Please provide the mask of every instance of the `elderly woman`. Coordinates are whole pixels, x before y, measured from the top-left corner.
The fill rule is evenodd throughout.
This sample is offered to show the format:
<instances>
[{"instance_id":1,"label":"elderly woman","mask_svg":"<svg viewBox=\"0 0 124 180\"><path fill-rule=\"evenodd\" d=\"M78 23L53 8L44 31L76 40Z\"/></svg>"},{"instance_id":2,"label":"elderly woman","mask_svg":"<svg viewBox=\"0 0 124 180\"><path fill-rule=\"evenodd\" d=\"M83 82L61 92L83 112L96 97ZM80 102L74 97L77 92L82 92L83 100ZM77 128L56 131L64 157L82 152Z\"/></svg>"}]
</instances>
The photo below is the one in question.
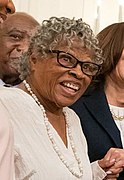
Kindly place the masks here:
<instances>
[{"instance_id":1,"label":"elderly woman","mask_svg":"<svg viewBox=\"0 0 124 180\"><path fill-rule=\"evenodd\" d=\"M53 17L48 20L43 21L42 26L38 28L36 33L32 38L29 48L22 58L19 68L20 76L23 81L19 86L19 88L0 88L0 106L2 106L6 112L5 116L8 116L13 126L15 135L15 179L20 180L52 180L74 180L78 179L82 180L103 179L108 174L114 171L115 156L118 156L112 150L108 152L104 159L94 163L92 166L93 170L92 169L87 154L87 146L85 138L82 132L78 116L72 110L66 107L75 102L83 93L91 82L93 76L94 76L98 73L102 62L101 51L98 47L98 43L93 34L89 26L80 20L82 19L77 20L65 18L59 18ZM102 168L107 171L102 171Z\"/></svg>"}]
</instances>

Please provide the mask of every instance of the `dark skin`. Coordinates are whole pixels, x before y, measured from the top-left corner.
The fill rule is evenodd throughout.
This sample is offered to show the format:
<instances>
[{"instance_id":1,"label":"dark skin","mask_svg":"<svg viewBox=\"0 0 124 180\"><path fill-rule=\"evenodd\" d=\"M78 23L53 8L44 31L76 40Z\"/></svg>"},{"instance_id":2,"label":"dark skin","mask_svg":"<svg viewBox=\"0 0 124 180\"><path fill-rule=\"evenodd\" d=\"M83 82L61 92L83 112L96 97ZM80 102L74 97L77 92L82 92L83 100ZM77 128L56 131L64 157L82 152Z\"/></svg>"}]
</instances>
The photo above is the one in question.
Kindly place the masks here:
<instances>
[{"instance_id":1,"label":"dark skin","mask_svg":"<svg viewBox=\"0 0 124 180\"><path fill-rule=\"evenodd\" d=\"M0 0L0 24L6 19L8 14L13 14L15 11L15 7L12 1L13 0ZM2 71L2 67L0 67L0 73L1 71L0 76L0 78L2 78L2 74L1 76Z\"/></svg>"},{"instance_id":2,"label":"dark skin","mask_svg":"<svg viewBox=\"0 0 124 180\"><path fill-rule=\"evenodd\" d=\"M56 54L48 54L48 58L47 59L43 59L39 56L36 57L32 55L31 58L31 73L27 79L33 91L36 95L41 103L44 107L46 111L47 116L50 122L60 136L62 140L66 147L67 147L66 126L66 122L65 117L63 113L63 108L64 106L68 106L77 100L82 94L90 83L92 78L86 75L82 72L81 67L79 64L74 68L71 69L62 67L57 61L56 56ZM91 61L91 54L87 52L82 48L77 49L77 45L78 44L74 45L72 49L70 49L70 53L72 54L81 60L81 61L86 60ZM66 53L67 49L67 46L63 47L64 46L60 46L59 49L65 51ZM71 87L67 87L67 84L74 85L72 86L77 87L78 90L76 90ZM27 91L22 83L19 87L24 89L23 90L27 92ZM44 84L44 86L41 85Z\"/></svg>"},{"instance_id":3,"label":"dark skin","mask_svg":"<svg viewBox=\"0 0 124 180\"><path fill-rule=\"evenodd\" d=\"M19 12L12 15L9 15L7 19L4 22L1 27L0 36L1 41L0 48L0 54L1 68L3 72L1 74L1 79L7 84L15 85L20 83L21 81L19 78L19 74L17 70L16 69L12 67L11 62L18 62L19 58L23 52L24 53L27 50L29 42L30 37L32 33L32 31L40 24L32 17L25 13L24 13ZM22 25L23 23L23 27Z\"/></svg>"},{"instance_id":4,"label":"dark skin","mask_svg":"<svg viewBox=\"0 0 124 180\"><path fill-rule=\"evenodd\" d=\"M15 12L15 7L12 1L13 0L0 0L0 13L1 17L5 18L4 17L8 14L11 14Z\"/></svg>"},{"instance_id":5,"label":"dark skin","mask_svg":"<svg viewBox=\"0 0 124 180\"><path fill-rule=\"evenodd\" d=\"M48 120L57 132L61 138L66 147L68 147L67 141L66 128L66 122L65 117L63 113L63 108L64 106L68 106L76 101L82 94L90 83L92 78L84 74L83 73L79 64L74 68L71 69L67 68L61 67L56 60L56 58L55 54L53 55L49 54L47 59L41 59L40 56L35 56L33 53L30 58L31 71L30 75L29 75L26 80L30 85L32 90L35 94L39 100L42 105L44 106ZM112 148L114 149L110 149L104 158L98 161L99 165L107 172L106 180L109 179L116 180L118 175L120 171L122 171L123 162L121 161L115 163L116 159L122 159L120 158L121 154L120 151L116 151L116 149ZM70 53L74 56L83 61L84 59L87 60L91 61L91 53L89 56L88 52L83 53L82 48L81 51L75 47L74 47L68 52ZM72 85L80 88L75 92L75 90L70 87L65 86L69 83L69 84L74 84ZM25 87L23 83L22 82L19 86L21 89L30 94ZM59 49L65 51L66 51L65 47L60 46Z\"/></svg>"}]
</instances>

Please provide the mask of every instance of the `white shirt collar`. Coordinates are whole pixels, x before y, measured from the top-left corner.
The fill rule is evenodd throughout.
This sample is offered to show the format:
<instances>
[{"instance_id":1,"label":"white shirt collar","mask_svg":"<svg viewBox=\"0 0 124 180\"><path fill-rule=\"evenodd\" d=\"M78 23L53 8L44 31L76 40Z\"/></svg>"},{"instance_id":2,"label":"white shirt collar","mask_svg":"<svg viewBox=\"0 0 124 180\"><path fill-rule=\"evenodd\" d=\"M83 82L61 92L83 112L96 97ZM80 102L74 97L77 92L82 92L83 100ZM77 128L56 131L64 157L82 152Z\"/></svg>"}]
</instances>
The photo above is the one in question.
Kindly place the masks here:
<instances>
[{"instance_id":1,"label":"white shirt collar","mask_svg":"<svg viewBox=\"0 0 124 180\"><path fill-rule=\"evenodd\" d=\"M0 86L3 86L5 84L2 80L1 78L0 80Z\"/></svg>"}]
</instances>

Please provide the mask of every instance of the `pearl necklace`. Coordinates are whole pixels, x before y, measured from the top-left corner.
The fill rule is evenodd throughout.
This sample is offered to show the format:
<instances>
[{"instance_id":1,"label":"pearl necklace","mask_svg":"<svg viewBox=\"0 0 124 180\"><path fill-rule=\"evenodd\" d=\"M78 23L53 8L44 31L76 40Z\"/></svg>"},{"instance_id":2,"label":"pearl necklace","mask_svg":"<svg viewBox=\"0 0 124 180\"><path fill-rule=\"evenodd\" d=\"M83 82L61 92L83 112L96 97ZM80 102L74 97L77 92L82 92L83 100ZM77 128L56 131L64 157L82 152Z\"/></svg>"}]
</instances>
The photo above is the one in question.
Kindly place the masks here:
<instances>
[{"instance_id":1,"label":"pearl necklace","mask_svg":"<svg viewBox=\"0 0 124 180\"><path fill-rule=\"evenodd\" d=\"M55 141L53 137L51 132L50 127L49 121L46 115L46 113L44 107L43 107L38 99L32 90L30 86L26 81L25 79L23 82L27 90L31 95L35 101L39 106L41 109L43 113L45 126L46 126L47 133L50 140L52 144L53 148L62 162L68 169L72 174L78 178L82 177L83 175L83 170L82 163L80 159L77 154L77 153L73 139L70 126L68 117L66 112L64 111L63 110L65 117L68 130L68 134L70 142L71 147L75 158L78 164L79 170L79 172L75 172L75 170L69 166L68 162L67 162L57 146Z\"/></svg>"}]
</instances>

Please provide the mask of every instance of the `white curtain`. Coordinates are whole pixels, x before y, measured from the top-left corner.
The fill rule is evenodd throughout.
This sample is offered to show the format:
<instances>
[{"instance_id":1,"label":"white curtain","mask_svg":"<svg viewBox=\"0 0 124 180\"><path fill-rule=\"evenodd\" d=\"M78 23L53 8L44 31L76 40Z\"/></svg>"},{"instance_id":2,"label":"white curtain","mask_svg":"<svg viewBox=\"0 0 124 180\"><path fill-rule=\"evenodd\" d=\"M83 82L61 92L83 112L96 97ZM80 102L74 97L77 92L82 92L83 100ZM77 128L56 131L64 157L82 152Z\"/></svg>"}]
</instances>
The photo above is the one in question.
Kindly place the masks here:
<instances>
[{"instance_id":1,"label":"white curtain","mask_svg":"<svg viewBox=\"0 0 124 180\"><path fill-rule=\"evenodd\" d=\"M13 3L14 1L16 7L16 11L21 11L26 12L33 16L35 18L40 22L42 22L42 20L47 19L52 16L64 16L72 18L74 17L77 18L83 18L84 21L89 24L95 33L97 33L105 27L110 24L124 21L124 0L13 0Z\"/></svg>"}]
</instances>

